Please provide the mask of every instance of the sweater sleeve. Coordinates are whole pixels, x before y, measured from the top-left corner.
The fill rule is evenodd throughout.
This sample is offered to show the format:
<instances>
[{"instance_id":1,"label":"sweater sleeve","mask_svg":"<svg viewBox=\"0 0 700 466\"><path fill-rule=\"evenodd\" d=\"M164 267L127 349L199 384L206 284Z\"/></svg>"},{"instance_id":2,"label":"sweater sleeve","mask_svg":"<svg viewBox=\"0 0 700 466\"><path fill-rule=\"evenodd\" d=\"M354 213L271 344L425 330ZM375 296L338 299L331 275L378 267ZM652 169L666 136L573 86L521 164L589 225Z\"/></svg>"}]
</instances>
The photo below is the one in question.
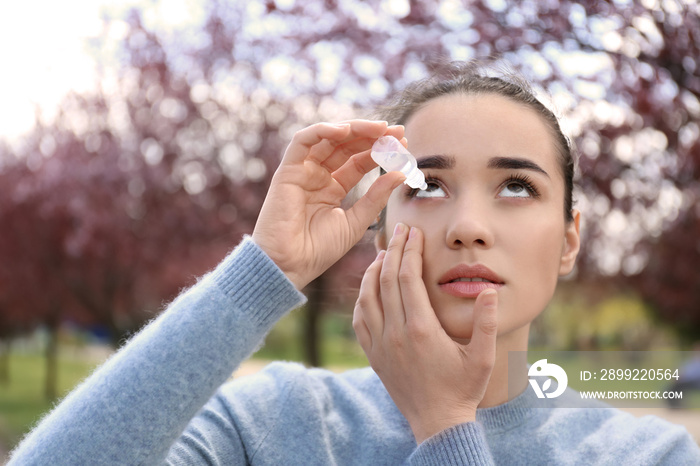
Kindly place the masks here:
<instances>
[{"instance_id":1,"label":"sweater sleeve","mask_svg":"<svg viewBox=\"0 0 700 466\"><path fill-rule=\"evenodd\" d=\"M490 452L483 427L478 422L470 422L451 427L431 437L420 444L409 459L409 465L424 466L491 465L495 464Z\"/></svg>"},{"instance_id":2,"label":"sweater sleeve","mask_svg":"<svg viewBox=\"0 0 700 466\"><path fill-rule=\"evenodd\" d=\"M256 349L272 326L284 313L304 302L305 298L267 256L248 237L213 271L171 303L167 310L151 323L62 401L21 443L11 457L9 465L71 464L156 464L161 462L190 421L242 361Z\"/></svg>"}]
</instances>

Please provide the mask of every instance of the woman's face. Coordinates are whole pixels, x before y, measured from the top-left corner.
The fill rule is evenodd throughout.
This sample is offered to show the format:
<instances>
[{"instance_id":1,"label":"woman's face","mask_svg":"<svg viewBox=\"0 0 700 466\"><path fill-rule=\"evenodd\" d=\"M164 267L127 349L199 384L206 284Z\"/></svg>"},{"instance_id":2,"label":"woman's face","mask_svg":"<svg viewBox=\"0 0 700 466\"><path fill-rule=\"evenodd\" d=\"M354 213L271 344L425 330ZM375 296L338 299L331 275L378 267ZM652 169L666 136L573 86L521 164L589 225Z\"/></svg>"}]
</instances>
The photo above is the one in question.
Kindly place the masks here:
<instances>
[{"instance_id":1,"label":"woman's face","mask_svg":"<svg viewBox=\"0 0 700 466\"><path fill-rule=\"evenodd\" d=\"M398 222L420 228L424 234L423 277L431 303L444 329L454 339L471 339L475 296L486 287L496 287L499 297L499 336L524 328L545 308L552 296L559 276L571 272L579 247L578 212L573 223L564 220L564 182L553 137L541 117L527 107L497 95L466 96L457 94L434 99L413 114L405 126L409 149L416 157L429 185L428 191L415 191L404 184L394 191L387 205L385 236L390 236ZM378 247L385 248L388 238L379 236Z\"/></svg>"}]
</instances>

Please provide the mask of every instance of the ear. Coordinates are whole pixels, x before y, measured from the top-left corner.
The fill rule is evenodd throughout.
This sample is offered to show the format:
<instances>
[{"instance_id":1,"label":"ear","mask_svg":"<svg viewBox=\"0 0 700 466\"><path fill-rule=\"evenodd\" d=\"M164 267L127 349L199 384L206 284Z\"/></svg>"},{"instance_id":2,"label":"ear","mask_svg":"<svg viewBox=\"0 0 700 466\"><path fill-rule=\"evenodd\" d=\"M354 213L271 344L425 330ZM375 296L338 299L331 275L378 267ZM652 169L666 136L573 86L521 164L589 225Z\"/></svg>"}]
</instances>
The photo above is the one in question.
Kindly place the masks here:
<instances>
[{"instance_id":1,"label":"ear","mask_svg":"<svg viewBox=\"0 0 700 466\"><path fill-rule=\"evenodd\" d=\"M580 247L580 211L574 209L572 212L573 216L573 220L566 226L559 273L562 276L568 274L573 270Z\"/></svg>"}]
</instances>

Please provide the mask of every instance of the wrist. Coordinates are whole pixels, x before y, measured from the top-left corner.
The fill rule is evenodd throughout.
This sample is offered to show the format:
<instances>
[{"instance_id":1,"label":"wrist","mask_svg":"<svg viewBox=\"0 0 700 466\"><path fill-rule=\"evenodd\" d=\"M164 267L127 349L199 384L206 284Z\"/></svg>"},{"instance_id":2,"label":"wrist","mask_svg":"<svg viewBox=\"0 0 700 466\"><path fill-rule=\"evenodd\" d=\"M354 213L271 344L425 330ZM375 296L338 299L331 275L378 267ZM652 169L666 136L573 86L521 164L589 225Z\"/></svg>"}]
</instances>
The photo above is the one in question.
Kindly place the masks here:
<instances>
[{"instance_id":1,"label":"wrist","mask_svg":"<svg viewBox=\"0 0 700 466\"><path fill-rule=\"evenodd\" d=\"M297 274L289 271L282 270L290 282L294 285L297 290L301 291L310 282L305 280L304 278Z\"/></svg>"},{"instance_id":2,"label":"wrist","mask_svg":"<svg viewBox=\"0 0 700 466\"><path fill-rule=\"evenodd\" d=\"M284 264L280 259L280 254L275 254L275 251L270 249L265 243L265 241L261 241L257 236L255 230L249 239L268 257L296 288L297 290L301 291L308 283L303 276Z\"/></svg>"}]
</instances>

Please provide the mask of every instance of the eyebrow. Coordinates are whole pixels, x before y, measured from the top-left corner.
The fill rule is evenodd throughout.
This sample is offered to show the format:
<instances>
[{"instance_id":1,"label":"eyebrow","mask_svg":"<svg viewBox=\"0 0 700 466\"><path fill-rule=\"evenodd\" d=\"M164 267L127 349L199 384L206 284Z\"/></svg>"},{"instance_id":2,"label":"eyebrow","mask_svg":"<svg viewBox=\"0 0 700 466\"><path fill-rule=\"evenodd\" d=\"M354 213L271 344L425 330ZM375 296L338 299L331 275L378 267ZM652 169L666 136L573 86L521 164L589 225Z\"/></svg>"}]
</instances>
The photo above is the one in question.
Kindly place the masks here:
<instances>
[{"instance_id":1,"label":"eyebrow","mask_svg":"<svg viewBox=\"0 0 700 466\"><path fill-rule=\"evenodd\" d=\"M520 169L536 171L549 177L548 173L536 163L526 158L512 157L492 157L486 166L491 169ZM446 155L431 155L417 160L417 167L420 169L451 169L455 167L456 163L455 157Z\"/></svg>"},{"instance_id":2,"label":"eyebrow","mask_svg":"<svg viewBox=\"0 0 700 466\"><path fill-rule=\"evenodd\" d=\"M548 173L536 163L528 159L515 157L494 157L489 160L487 166L488 168L497 169L520 169L536 171L549 177Z\"/></svg>"},{"instance_id":3,"label":"eyebrow","mask_svg":"<svg viewBox=\"0 0 700 466\"><path fill-rule=\"evenodd\" d=\"M441 155L431 155L417 160L417 167L420 169L452 169L456 165L456 161L453 156Z\"/></svg>"}]
</instances>

